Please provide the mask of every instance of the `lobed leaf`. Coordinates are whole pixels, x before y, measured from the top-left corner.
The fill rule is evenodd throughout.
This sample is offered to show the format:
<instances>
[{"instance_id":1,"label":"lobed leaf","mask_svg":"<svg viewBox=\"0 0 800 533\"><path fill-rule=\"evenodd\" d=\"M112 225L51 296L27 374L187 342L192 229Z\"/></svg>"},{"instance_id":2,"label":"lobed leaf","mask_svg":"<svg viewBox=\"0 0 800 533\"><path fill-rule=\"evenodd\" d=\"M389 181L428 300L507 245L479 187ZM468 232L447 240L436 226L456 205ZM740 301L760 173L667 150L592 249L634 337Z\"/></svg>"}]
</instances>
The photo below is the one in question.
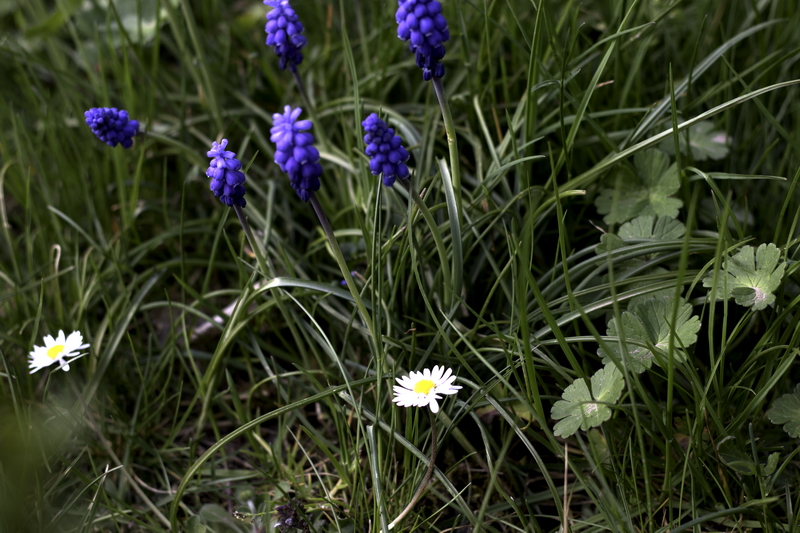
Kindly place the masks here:
<instances>
[{"instance_id":1,"label":"lobed leaf","mask_svg":"<svg viewBox=\"0 0 800 533\"><path fill-rule=\"evenodd\" d=\"M800 437L800 384L798 384L792 393L788 393L783 395L774 402L767 414L773 424L783 425L783 428L790 436L795 438Z\"/></svg>"},{"instance_id":2,"label":"lobed leaf","mask_svg":"<svg viewBox=\"0 0 800 533\"><path fill-rule=\"evenodd\" d=\"M614 359L621 360L633 372L641 373L650 368L654 361L660 366L659 359L665 359L671 351L676 361L684 361L686 356L681 349L696 343L701 324L698 317L692 315L692 306L683 300L679 304L674 323L674 336L672 332L673 305L671 297L654 297L643 300L621 315L620 325L614 317L608 322L607 336L625 339L625 352L621 343L609 342L599 348L597 354L603 357L603 362L608 363Z\"/></svg>"},{"instance_id":3,"label":"lobed leaf","mask_svg":"<svg viewBox=\"0 0 800 533\"><path fill-rule=\"evenodd\" d=\"M774 303L775 299L774 291L779 287L787 264L780 260L781 250L772 243L763 243L756 250L751 246L743 246L737 254L725 260L722 270L716 273L710 272L703 281L703 286L707 288L714 287L714 280L716 276L716 295L718 299L724 299L733 298L737 304L757 310L762 310Z\"/></svg>"},{"instance_id":4,"label":"lobed leaf","mask_svg":"<svg viewBox=\"0 0 800 533\"><path fill-rule=\"evenodd\" d=\"M591 379L592 392L590 392L585 380L580 377L565 389L562 395L563 399L556 402L551 409L551 415L553 419L560 420L553 428L554 436L567 437L573 435L579 428L583 430L598 426L611 417L611 412L609 405L615 403L620 397L624 384L621 373L612 363L594 373Z\"/></svg>"},{"instance_id":5,"label":"lobed leaf","mask_svg":"<svg viewBox=\"0 0 800 533\"><path fill-rule=\"evenodd\" d=\"M635 153L634 160L634 174L625 171L613 181L614 188L603 188L595 201L598 212L605 215L603 220L608 224L621 223L638 216L647 215L665 216L675 218L682 204L681 200L670 197L681 187L676 163L670 164L669 155L654 148Z\"/></svg>"},{"instance_id":6,"label":"lobed leaf","mask_svg":"<svg viewBox=\"0 0 800 533\"><path fill-rule=\"evenodd\" d=\"M679 143L681 154L687 154L690 150L693 160L702 161L709 159L718 160L725 158L729 152L728 144L730 140L723 130L714 130L714 125L712 121L702 121L684 131L679 134ZM658 148L674 156L675 145L673 139L669 138L662 141Z\"/></svg>"},{"instance_id":7,"label":"lobed leaf","mask_svg":"<svg viewBox=\"0 0 800 533\"><path fill-rule=\"evenodd\" d=\"M649 215L645 215L636 218L622 225L619 229L617 234L623 241L648 239L661 241L674 240L681 238L685 233L685 225L680 221L673 218L664 216L660 217Z\"/></svg>"}]
</instances>

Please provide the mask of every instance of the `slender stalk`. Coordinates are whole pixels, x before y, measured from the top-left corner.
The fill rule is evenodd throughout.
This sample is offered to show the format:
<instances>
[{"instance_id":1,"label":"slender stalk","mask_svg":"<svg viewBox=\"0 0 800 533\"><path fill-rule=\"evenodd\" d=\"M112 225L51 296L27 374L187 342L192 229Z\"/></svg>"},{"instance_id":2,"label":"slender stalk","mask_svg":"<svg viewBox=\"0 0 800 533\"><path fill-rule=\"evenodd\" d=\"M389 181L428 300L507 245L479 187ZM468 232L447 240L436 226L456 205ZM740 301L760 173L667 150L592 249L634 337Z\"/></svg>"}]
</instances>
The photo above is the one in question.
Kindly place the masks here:
<instances>
[{"instance_id":1,"label":"slender stalk","mask_svg":"<svg viewBox=\"0 0 800 533\"><path fill-rule=\"evenodd\" d=\"M369 330L374 342L377 344L380 340L375 331L371 316L365 306L336 239L333 230L325 213L314 192L311 192L309 200L317 216L329 242L334 256L339 266L343 276L358 309Z\"/></svg>"},{"instance_id":2,"label":"slender stalk","mask_svg":"<svg viewBox=\"0 0 800 533\"><path fill-rule=\"evenodd\" d=\"M460 219L462 210L461 179L459 161L459 155L455 128L452 116L447 100L441 78L434 77L432 81L440 106L445 126L450 157L450 164L453 181L453 186L456 193L456 200Z\"/></svg>"},{"instance_id":3,"label":"slender stalk","mask_svg":"<svg viewBox=\"0 0 800 533\"><path fill-rule=\"evenodd\" d=\"M435 419L432 411L428 409L430 417L431 429L431 458L425 475L419 487L410 502L398 517L389 524L388 529L392 529L407 515L424 492L432 476L434 467L437 450L437 445L435 423Z\"/></svg>"},{"instance_id":4,"label":"slender stalk","mask_svg":"<svg viewBox=\"0 0 800 533\"><path fill-rule=\"evenodd\" d=\"M269 270L268 272L264 253L259 242L256 239L249 225L241 207L235 204L234 210L255 255L263 276L269 277Z\"/></svg>"},{"instance_id":5,"label":"slender stalk","mask_svg":"<svg viewBox=\"0 0 800 533\"><path fill-rule=\"evenodd\" d=\"M414 202L429 226L439 254L442 265L441 273L442 271L444 290L444 300L449 310L455 303L452 298L452 288L450 271L447 267L448 262L446 249L437 226L429 210L415 190L408 179L400 179L399 181L404 188L408 191L409 195Z\"/></svg>"},{"instance_id":6,"label":"slender stalk","mask_svg":"<svg viewBox=\"0 0 800 533\"><path fill-rule=\"evenodd\" d=\"M234 206L234 210L244 231L250 245L256 258L263 276L266 278L274 277L274 269L267 259L266 250L262 247L262 243L256 239L250 227L242 208L238 206ZM297 346L302 345L303 340L297 328L292 320L287 321L288 326ZM282 315L286 317L290 316L286 308L282 298L275 297L275 301ZM257 283L254 288L258 288Z\"/></svg>"},{"instance_id":7,"label":"slender stalk","mask_svg":"<svg viewBox=\"0 0 800 533\"><path fill-rule=\"evenodd\" d=\"M311 103L307 93L302 79L298 73L294 68L292 73L301 96L307 108L311 108Z\"/></svg>"}]
</instances>

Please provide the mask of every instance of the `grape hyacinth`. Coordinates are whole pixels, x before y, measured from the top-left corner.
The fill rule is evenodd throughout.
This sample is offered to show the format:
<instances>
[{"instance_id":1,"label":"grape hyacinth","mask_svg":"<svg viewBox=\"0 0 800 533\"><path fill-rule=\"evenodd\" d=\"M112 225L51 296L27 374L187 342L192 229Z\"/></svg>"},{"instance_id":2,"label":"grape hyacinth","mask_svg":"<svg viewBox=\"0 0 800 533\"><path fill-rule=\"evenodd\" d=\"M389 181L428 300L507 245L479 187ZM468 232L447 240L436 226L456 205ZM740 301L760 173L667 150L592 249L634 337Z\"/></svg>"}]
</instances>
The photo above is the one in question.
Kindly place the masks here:
<instances>
[{"instance_id":1,"label":"grape hyacinth","mask_svg":"<svg viewBox=\"0 0 800 533\"><path fill-rule=\"evenodd\" d=\"M297 15L290 6L288 0L264 0L263 3L273 8L266 16L267 22L265 29L267 35L266 44L272 47L279 58L279 68L284 71L287 64L292 72L296 72L296 67L304 60L301 50L307 43L306 38L302 35L304 28Z\"/></svg>"},{"instance_id":2,"label":"grape hyacinth","mask_svg":"<svg viewBox=\"0 0 800 533\"><path fill-rule=\"evenodd\" d=\"M423 80L428 81L434 77L439 78L444 77L445 68L439 61L445 56L444 42L448 41L450 37L447 22L442 13L442 7L440 2L436 0L398 0L398 8L396 12L396 21L398 25L398 36L401 40L409 42L409 49L416 54L416 63L423 71Z\"/></svg>"},{"instance_id":3,"label":"grape hyacinth","mask_svg":"<svg viewBox=\"0 0 800 533\"><path fill-rule=\"evenodd\" d=\"M127 111L114 108L103 107L105 108L91 108L84 113L86 123L100 140L113 147L120 143L126 149L131 147L133 143L132 138L137 134L139 127L138 121L130 119Z\"/></svg>"},{"instance_id":4,"label":"grape hyacinth","mask_svg":"<svg viewBox=\"0 0 800 533\"><path fill-rule=\"evenodd\" d=\"M397 178L406 179L409 174L409 170L405 163L409 158L409 154L402 144L402 140L377 114L372 113L361 123L365 131L364 141L367 145L365 149L366 154L371 157L370 164L371 173L376 176L382 174L382 180L385 186L391 187Z\"/></svg>"},{"instance_id":5,"label":"grape hyacinth","mask_svg":"<svg viewBox=\"0 0 800 533\"><path fill-rule=\"evenodd\" d=\"M270 130L270 139L276 146L274 160L279 166L281 170L289 176L291 185L303 201L308 201L312 192L318 190L320 186L319 178L323 170L319 162L319 152L313 145L315 140L313 134L306 131L312 128L313 124L310 120L297 120L302 111L301 107L293 109L287 105L283 114L277 113L273 114L273 126Z\"/></svg>"},{"instance_id":6,"label":"grape hyacinth","mask_svg":"<svg viewBox=\"0 0 800 533\"><path fill-rule=\"evenodd\" d=\"M228 143L228 139L222 139L221 143L213 142L211 150L207 152L207 156L212 158L210 165L206 172L207 176L211 178L210 189L226 206L246 207L244 196L246 192L244 184L246 179L241 169L242 165L233 152L224 150Z\"/></svg>"}]
</instances>

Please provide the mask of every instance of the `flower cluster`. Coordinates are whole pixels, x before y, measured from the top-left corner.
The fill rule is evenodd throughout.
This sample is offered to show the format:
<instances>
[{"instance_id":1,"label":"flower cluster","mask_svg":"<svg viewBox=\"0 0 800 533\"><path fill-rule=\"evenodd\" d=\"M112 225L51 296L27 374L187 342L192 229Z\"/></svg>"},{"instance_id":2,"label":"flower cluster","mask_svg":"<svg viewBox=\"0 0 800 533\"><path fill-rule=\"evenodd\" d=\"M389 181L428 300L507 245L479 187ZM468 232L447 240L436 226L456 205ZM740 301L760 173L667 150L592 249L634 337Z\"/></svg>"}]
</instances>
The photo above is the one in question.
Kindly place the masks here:
<instances>
[{"instance_id":1,"label":"flower cluster","mask_svg":"<svg viewBox=\"0 0 800 533\"><path fill-rule=\"evenodd\" d=\"M207 156L212 158L210 165L206 172L207 176L211 178L210 189L225 205L232 206L246 207L244 196L246 192L244 184L245 176L241 171L242 164L236 157L234 152L224 150L229 142L224 138L221 143L213 142L211 150L207 152Z\"/></svg>"},{"instance_id":2,"label":"flower cluster","mask_svg":"<svg viewBox=\"0 0 800 533\"><path fill-rule=\"evenodd\" d=\"M307 43L306 38L302 35L304 28L297 15L290 6L288 0L264 0L263 3L273 8L266 16L267 22L265 29L267 35L266 44L272 47L279 58L279 67L283 71L288 63L291 72L296 72L296 66L302 62L303 58L301 50Z\"/></svg>"},{"instance_id":3,"label":"flower cluster","mask_svg":"<svg viewBox=\"0 0 800 533\"><path fill-rule=\"evenodd\" d=\"M270 130L270 139L276 146L274 160L279 166L281 170L289 176L291 185L303 201L308 201L312 192L318 190L320 186L319 178L323 170L319 162L319 152L313 145L315 140L313 135L305 130L312 129L313 123L309 120L297 120L302 111L301 107L293 109L287 105L283 114L277 113L273 114L273 126Z\"/></svg>"},{"instance_id":4,"label":"flower cluster","mask_svg":"<svg viewBox=\"0 0 800 533\"><path fill-rule=\"evenodd\" d=\"M33 350L29 354L29 363L30 373L33 373L54 363L58 362L64 371L69 371L70 366L65 358L73 358L79 355L78 352L83 349L88 348L90 344L82 344L83 338L79 331L72 332L69 336L65 337L64 331L60 330L55 340L50 334L44 337L44 347L34 345Z\"/></svg>"},{"instance_id":5,"label":"flower cluster","mask_svg":"<svg viewBox=\"0 0 800 533\"><path fill-rule=\"evenodd\" d=\"M409 154L402 144L402 140L399 136L394 134L394 129L389 126L373 112L361 123L365 131L364 140L366 146L365 151L367 155L371 157L370 164L370 169L373 175L382 175L384 186L391 187L397 178L406 179L409 174L409 170L405 163L409 158Z\"/></svg>"},{"instance_id":6,"label":"flower cluster","mask_svg":"<svg viewBox=\"0 0 800 533\"><path fill-rule=\"evenodd\" d=\"M114 108L92 108L84 113L86 123L100 140L113 147L120 143L124 148L130 148L133 143L132 139L138 131L139 127L138 121L130 119L127 111Z\"/></svg>"},{"instance_id":7,"label":"flower cluster","mask_svg":"<svg viewBox=\"0 0 800 533\"><path fill-rule=\"evenodd\" d=\"M435 366L431 369L425 369L421 372L411 371L408 376L404 376L395 380L400 384L393 387L395 396L392 401L403 407L413 406L418 407L430 406L431 411L436 414L439 410L438 400L441 394L448 395L456 394L462 387L453 385L456 378L451 369L440 366Z\"/></svg>"},{"instance_id":8,"label":"flower cluster","mask_svg":"<svg viewBox=\"0 0 800 533\"><path fill-rule=\"evenodd\" d=\"M444 42L448 41L450 37L447 22L442 13L442 6L438 0L398 0L398 8L396 12L396 21L398 25L398 36L401 40L409 42L409 49L416 54L416 63L423 71L423 80L428 81L435 77L440 78L444 76L444 66L439 62L445 55Z\"/></svg>"}]
</instances>

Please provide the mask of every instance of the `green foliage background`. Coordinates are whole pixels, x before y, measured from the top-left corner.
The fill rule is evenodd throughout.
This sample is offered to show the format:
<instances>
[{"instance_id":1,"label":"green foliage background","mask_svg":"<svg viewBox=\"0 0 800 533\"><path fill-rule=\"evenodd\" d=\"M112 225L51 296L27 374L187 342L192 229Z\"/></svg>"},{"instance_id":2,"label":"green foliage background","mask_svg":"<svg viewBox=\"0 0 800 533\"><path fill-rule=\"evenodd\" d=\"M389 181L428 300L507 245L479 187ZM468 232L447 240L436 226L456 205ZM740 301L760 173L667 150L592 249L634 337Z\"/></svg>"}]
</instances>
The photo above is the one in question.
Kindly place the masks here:
<instances>
[{"instance_id":1,"label":"green foliage background","mask_svg":"<svg viewBox=\"0 0 800 533\"><path fill-rule=\"evenodd\" d=\"M392 376L437 364L454 367L464 388L438 415L437 481L400 526L417 531L559 531L795 531L800 503L797 440L779 426L800 419L785 399L771 422L769 407L799 382L797 263L800 17L797 2L781 0L443 1L451 33L443 79L459 142L461 217L450 216L442 173L451 168L438 100L396 33L395 1L294 0L309 42L299 73L312 98L303 115L312 119L324 169L319 197L374 320L367 325L340 284L341 274L310 206L300 201L274 163L269 134L272 113L303 104L294 82L264 43L264 5L259 1L109 0L8 0L0 5L0 515L0 531L257 531L274 529L274 506L302 498L313 532L380 531L407 505L425 471L430 432L426 414L391 404ZM691 346L672 341L646 373L628 369L626 336L604 336L608 323L649 298L667 298L677 314L681 296L703 324ZM432 228L399 187L386 191L368 169L359 122L371 112L381 112L410 147L414 186L432 213ZM261 273L235 216L208 191L206 150L223 136L248 168L247 217L267 251L270 272ZM624 384L603 425L555 435L551 408L578 379L589 385L607 353ZM779 248L780 277L767 280L776 300L761 310L739 306L724 281L731 256L766 242ZM59 330L80 330L92 348L69 371L27 374L26 358L33 345ZM100 144L83 123L83 111L95 106L125 107L146 132L129 151ZM687 231L634 239L619 226L641 214L675 217ZM642 167L674 170L653 194L635 186ZM458 274L464 281L454 308L446 304ZM668 199L669 212L632 209ZM447 257L439 255L433 233L441 234Z\"/></svg>"}]
</instances>

